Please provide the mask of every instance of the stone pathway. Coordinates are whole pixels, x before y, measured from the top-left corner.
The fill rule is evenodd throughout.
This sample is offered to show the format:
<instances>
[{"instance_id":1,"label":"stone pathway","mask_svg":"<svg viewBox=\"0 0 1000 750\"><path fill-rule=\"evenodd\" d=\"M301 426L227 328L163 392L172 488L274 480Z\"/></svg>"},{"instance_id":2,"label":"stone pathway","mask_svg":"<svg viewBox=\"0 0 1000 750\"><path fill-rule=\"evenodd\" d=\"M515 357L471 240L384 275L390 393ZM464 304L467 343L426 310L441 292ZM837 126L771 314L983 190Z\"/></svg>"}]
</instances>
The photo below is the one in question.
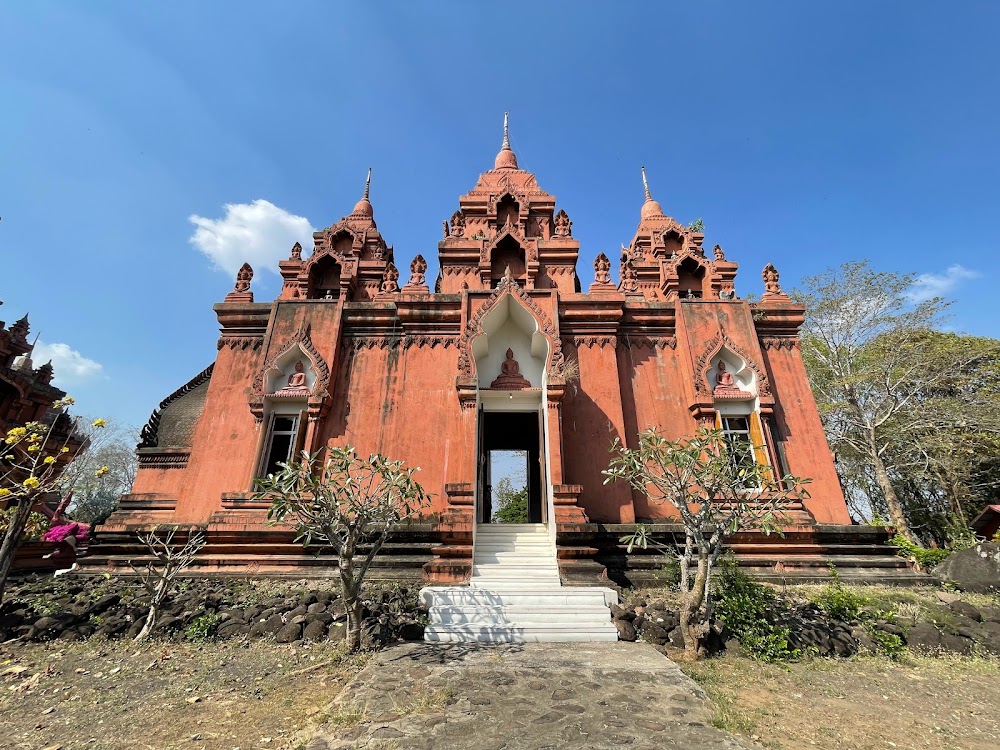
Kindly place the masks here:
<instances>
[{"instance_id":1,"label":"stone pathway","mask_svg":"<svg viewBox=\"0 0 1000 750\"><path fill-rule=\"evenodd\" d=\"M338 750L350 748L465 750L522 750L626 748L630 750L746 750L747 746L709 724L713 710L703 691L671 662L647 644L623 643L546 643L497 646L417 644L400 645L379 654L351 682L327 711L325 722L310 731L303 744L306 750Z\"/></svg>"}]
</instances>

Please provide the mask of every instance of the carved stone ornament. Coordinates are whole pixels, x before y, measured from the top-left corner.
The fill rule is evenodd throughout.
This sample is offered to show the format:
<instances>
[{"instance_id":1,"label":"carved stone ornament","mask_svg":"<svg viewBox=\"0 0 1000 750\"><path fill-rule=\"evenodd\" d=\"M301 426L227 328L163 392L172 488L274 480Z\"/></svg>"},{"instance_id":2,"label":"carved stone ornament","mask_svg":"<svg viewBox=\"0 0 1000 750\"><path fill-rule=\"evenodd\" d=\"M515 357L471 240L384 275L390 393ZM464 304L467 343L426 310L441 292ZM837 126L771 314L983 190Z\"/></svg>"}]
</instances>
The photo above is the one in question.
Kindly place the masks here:
<instances>
[{"instance_id":1,"label":"carved stone ornament","mask_svg":"<svg viewBox=\"0 0 1000 750\"><path fill-rule=\"evenodd\" d=\"M785 296L779 282L779 274L773 264L768 263L762 271L762 278L765 284L765 292L763 296Z\"/></svg>"},{"instance_id":2,"label":"carved stone ornament","mask_svg":"<svg viewBox=\"0 0 1000 750\"><path fill-rule=\"evenodd\" d=\"M620 272L621 276L621 289L625 294L630 295L639 294L637 272L629 259L621 264Z\"/></svg>"},{"instance_id":3,"label":"carved stone ornament","mask_svg":"<svg viewBox=\"0 0 1000 750\"><path fill-rule=\"evenodd\" d=\"M246 293L250 291L251 283L254 273L252 268L248 263L244 263L237 273L236 280L234 288L234 292L241 293Z\"/></svg>"},{"instance_id":4,"label":"carved stone ornament","mask_svg":"<svg viewBox=\"0 0 1000 750\"><path fill-rule=\"evenodd\" d=\"M394 294L400 291L398 283L399 275L399 271L392 262L389 262L385 269L381 286L381 292L384 294Z\"/></svg>"},{"instance_id":5,"label":"carved stone ornament","mask_svg":"<svg viewBox=\"0 0 1000 750\"><path fill-rule=\"evenodd\" d=\"M427 264L424 258L418 254L413 260L410 265L411 276L408 282L407 286L422 286L426 284L425 276L427 268Z\"/></svg>"},{"instance_id":6,"label":"carved stone ornament","mask_svg":"<svg viewBox=\"0 0 1000 750\"><path fill-rule=\"evenodd\" d=\"M718 244L716 244L713 249L713 254L716 261L722 262L726 261L725 253L722 247Z\"/></svg>"},{"instance_id":7,"label":"carved stone ornament","mask_svg":"<svg viewBox=\"0 0 1000 750\"><path fill-rule=\"evenodd\" d=\"M457 237L462 237L464 236L466 224L464 214L461 210L457 210L452 216L450 221L451 225L451 235Z\"/></svg>"},{"instance_id":8,"label":"carved stone ornament","mask_svg":"<svg viewBox=\"0 0 1000 750\"><path fill-rule=\"evenodd\" d=\"M488 313L499 304L505 295L509 294L514 297L535 317L541 331L550 344L549 371L553 376L562 377L565 367L565 360L560 339L556 334L555 327L546 313L514 279L508 266L503 277L497 284L490 297L476 312L467 323L461 338L458 367L461 378L470 379L475 376L475 361L471 350L473 340L483 333L482 322Z\"/></svg>"},{"instance_id":9,"label":"carved stone ornament","mask_svg":"<svg viewBox=\"0 0 1000 750\"><path fill-rule=\"evenodd\" d=\"M298 261L302 261L302 252L303 248L299 242L296 242L293 246L291 250L290 256L290 260Z\"/></svg>"},{"instance_id":10,"label":"carved stone ornament","mask_svg":"<svg viewBox=\"0 0 1000 750\"><path fill-rule=\"evenodd\" d=\"M27 313L22 318L18 320L11 326L9 330L12 340L17 343L25 343L30 329Z\"/></svg>"},{"instance_id":11,"label":"carved stone ornament","mask_svg":"<svg viewBox=\"0 0 1000 750\"><path fill-rule=\"evenodd\" d=\"M561 209L555 216L554 222L555 226L553 234L558 237L572 237L572 224L565 210Z\"/></svg>"},{"instance_id":12,"label":"carved stone ornament","mask_svg":"<svg viewBox=\"0 0 1000 750\"><path fill-rule=\"evenodd\" d=\"M705 346L695 365L695 381L696 391L700 394L706 396L710 395L708 384L708 375L713 357L725 348L741 359L756 375L758 394L762 397L770 397L771 393L769 381L766 374L752 359L749 355L726 335L723 331L711 339Z\"/></svg>"},{"instance_id":13,"label":"carved stone ornament","mask_svg":"<svg viewBox=\"0 0 1000 750\"><path fill-rule=\"evenodd\" d=\"M611 285L611 277L610 273L611 263L607 256L602 252L597 257L594 262L595 276L595 283Z\"/></svg>"}]
</instances>

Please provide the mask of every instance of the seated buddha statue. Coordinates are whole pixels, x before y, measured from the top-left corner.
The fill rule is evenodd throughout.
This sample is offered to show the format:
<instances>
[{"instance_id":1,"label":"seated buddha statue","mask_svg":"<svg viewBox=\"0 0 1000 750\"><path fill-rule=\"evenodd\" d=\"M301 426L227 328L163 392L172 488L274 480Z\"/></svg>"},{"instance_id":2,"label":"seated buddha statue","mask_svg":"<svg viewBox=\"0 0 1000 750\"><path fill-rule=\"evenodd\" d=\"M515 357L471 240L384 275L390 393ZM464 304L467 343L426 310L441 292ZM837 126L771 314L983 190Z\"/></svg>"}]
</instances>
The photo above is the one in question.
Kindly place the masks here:
<instances>
[{"instance_id":1,"label":"seated buddha statue","mask_svg":"<svg viewBox=\"0 0 1000 750\"><path fill-rule=\"evenodd\" d=\"M275 392L274 395L281 396L297 396L308 395L309 393L303 361L296 361L294 372L289 375L286 385Z\"/></svg>"},{"instance_id":2,"label":"seated buddha statue","mask_svg":"<svg viewBox=\"0 0 1000 750\"><path fill-rule=\"evenodd\" d=\"M715 378L716 384L712 394L716 398L746 398L750 395L741 389L737 384L732 374L726 370L726 366L724 361L718 362L718 371Z\"/></svg>"},{"instance_id":3,"label":"seated buddha statue","mask_svg":"<svg viewBox=\"0 0 1000 750\"><path fill-rule=\"evenodd\" d=\"M521 375L519 365L514 356L512 349L508 348L504 362L501 365L501 373L491 384L490 388L498 390L519 390L532 387L530 382Z\"/></svg>"}]
</instances>

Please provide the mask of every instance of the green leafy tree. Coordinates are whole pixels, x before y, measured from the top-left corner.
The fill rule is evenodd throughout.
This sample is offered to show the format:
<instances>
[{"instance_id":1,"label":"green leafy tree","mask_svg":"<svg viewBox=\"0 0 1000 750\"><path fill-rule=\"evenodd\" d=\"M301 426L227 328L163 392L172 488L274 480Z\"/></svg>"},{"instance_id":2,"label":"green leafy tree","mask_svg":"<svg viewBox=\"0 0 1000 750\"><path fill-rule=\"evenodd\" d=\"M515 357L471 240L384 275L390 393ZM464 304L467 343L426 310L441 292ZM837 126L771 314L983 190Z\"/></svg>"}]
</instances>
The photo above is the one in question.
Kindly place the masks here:
<instances>
[{"instance_id":1,"label":"green leafy tree","mask_svg":"<svg viewBox=\"0 0 1000 750\"><path fill-rule=\"evenodd\" d=\"M372 454L365 458L358 455L353 447L336 447L330 446L321 460L321 451L311 456L304 452L299 460L283 464L280 472L258 480L256 497L272 503L267 517L274 523L289 523L295 528L297 541L308 547L313 544L332 547L337 555L341 590L348 616L347 646L350 651L360 650L363 625L361 591L365 576L392 529L402 522L419 516L429 504L430 498L413 476L418 469L406 469L402 461L393 461L379 454Z\"/></svg>"},{"instance_id":2,"label":"green leafy tree","mask_svg":"<svg viewBox=\"0 0 1000 750\"><path fill-rule=\"evenodd\" d=\"M753 528L768 533L779 531L784 518L783 511L790 501L809 497L804 485L811 481L789 475L778 479L769 467L746 460L749 444L736 444L721 431L701 427L693 436L679 440L669 440L653 429L639 433L637 448L629 448L616 439L612 446L613 457L607 470L605 482L624 481L647 496L652 503L669 505L676 510L684 527L685 543L679 553L681 605L680 622L688 655L693 658L703 657L713 611L710 589L713 571L722 552L725 538L742 530ZM630 552L636 546L645 548L653 542L646 527L640 524L633 535L623 538Z\"/></svg>"},{"instance_id":3,"label":"green leafy tree","mask_svg":"<svg viewBox=\"0 0 1000 750\"><path fill-rule=\"evenodd\" d=\"M500 478L493 490L492 495L496 499L498 507L493 516L493 523L528 523L528 492L526 487L519 490L514 490L510 478L505 476Z\"/></svg>"},{"instance_id":4,"label":"green leafy tree","mask_svg":"<svg viewBox=\"0 0 1000 750\"><path fill-rule=\"evenodd\" d=\"M933 442L950 427L964 430L957 412L940 399L943 395L952 400L965 389L960 381L988 356L983 348L945 345L933 329L940 324L948 303L939 297L917 301L912 295L914 275L876 272L865 262L854 262L806 279L795 296L808 306L802 345L803 357L831 445L838 454L841 470L847 467L852 475L846 478L849 492L878 488L874 506L883 508L900 535L914 543L919 543L899 488L915 479L917 470L927 464ZM943 451L935 449L934 454L943 459Z\"/></svg>"}]
</instances>

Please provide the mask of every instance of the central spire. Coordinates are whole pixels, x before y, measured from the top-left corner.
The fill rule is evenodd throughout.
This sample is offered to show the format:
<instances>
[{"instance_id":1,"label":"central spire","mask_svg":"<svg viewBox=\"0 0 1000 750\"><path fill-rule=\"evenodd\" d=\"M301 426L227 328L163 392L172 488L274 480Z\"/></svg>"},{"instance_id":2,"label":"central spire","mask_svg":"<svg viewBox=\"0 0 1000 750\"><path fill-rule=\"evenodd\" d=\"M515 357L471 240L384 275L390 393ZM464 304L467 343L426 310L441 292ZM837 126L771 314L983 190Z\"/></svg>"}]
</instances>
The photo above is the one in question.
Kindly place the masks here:
<instances>
[{"instance_id":1,"label":"central spire","mask_svg":"<svg viewBox=\"0 0 1000 750\"><path fill-rule=\"evenodd\" d=\"M644 219L653 216L663 216L663 210L659 203L652 198L644 166L642 166L641 171L645 197L645 201L641 210L641 217Z\"/></svg>"},{"instance_id":2,"label":"central spire","mask_svg":"<svg viewBox=\"0 0 1000 750\"><path fill-rule=\"evenodd\" d=\"M502 147L495 160L495 169L519 169L516 157L510 146L508 122L508 118L509 112L504 112L504 126Z\"/></svg>"},{"instance_id":3,"label":"central spire","mask_svg":"<svg viewBox=\"0 0 1000 750\"><path fill-rule=\"evenodd\" d=\"M369 167L362 199L356 204L352 213L353 215L358 216L373 217L373 208L369 199L372 168Z\"/></svg>"}]
</instances>

